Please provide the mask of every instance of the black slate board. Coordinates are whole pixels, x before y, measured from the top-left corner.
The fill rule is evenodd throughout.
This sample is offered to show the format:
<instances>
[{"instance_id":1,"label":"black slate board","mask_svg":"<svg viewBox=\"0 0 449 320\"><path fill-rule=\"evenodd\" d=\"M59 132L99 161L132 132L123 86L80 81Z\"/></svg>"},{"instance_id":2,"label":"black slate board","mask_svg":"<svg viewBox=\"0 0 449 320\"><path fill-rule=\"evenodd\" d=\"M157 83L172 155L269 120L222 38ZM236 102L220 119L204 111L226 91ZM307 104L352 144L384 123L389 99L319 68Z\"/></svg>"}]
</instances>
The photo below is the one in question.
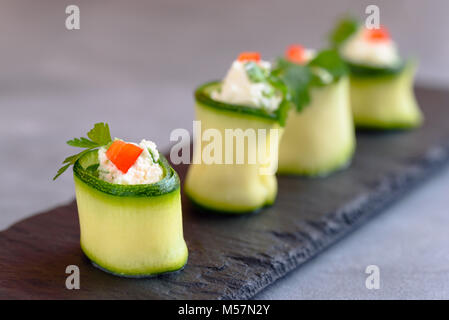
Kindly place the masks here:
<instances>
[{"instance_id":1,"label":"black slate board","mask_svg":"<svg viewBox=\"0 0 449 320\"><path fill-rule=\"evenodd\" d=\"M292 177L280 177L278 199L274 206L258 214L236 217L209 215L198 212L183 196L184 230L190 253L188 265L182 272L150 279L125 279L112 276L93 267L83 255L79 246L79 230L75 202L21 221L0 234L0 298L45 298L102 299L109 298L142 299L240 299L250 298L265 287L317 254L369 218L448 162L449 158L449 92L421 88L417 93L426 118L425 125L418 130L407 132L376 133L367 131L358 133L358 147L352 166L347 170L333 175L325 179L307 179ZM81 290L65 290L65 267L71 264L79 265L81 272ZM187 167L178 165L177 169L183 179Z\"/></svg>"}]
</instances>

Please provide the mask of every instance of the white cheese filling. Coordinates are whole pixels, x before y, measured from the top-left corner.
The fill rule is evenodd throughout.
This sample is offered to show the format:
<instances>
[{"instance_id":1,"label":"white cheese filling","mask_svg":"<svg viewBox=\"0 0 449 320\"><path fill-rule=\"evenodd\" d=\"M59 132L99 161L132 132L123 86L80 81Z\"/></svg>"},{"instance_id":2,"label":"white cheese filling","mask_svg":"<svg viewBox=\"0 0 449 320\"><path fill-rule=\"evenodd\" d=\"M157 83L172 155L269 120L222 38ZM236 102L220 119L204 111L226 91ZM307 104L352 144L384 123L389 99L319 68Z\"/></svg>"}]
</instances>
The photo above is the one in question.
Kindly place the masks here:
<instances>
[{"instance_id":1,"label":"white cheese filling","mask_svg":"<svg viewBox=\"0 0 449 320\"><path fill-rule=\"evenodd\" d=\"M344 58L350 62L357 64L366 65L377 67L393 67L400 62L400 57L395 43L391 39L382 41L370 41L366 36L367 29L361 27L356 33L343 43L341 50L341 53Z\"/></svg>"},{"instance_id":2,"label":"white cheese filling","mask_svg":"<svg viewBox=\"0 0 449 320\"><path fill-rule=\"evenodd\" d=\"M333 76L326 69L317 67L311 67L311 71L318 77L319 77L321 81L325 84L331 84L333 80ZM317 53L318 52L314 49L306 48L304 54L305 64L307 64L316 57Z\"/></svg>"},{"instance_id":3,"label":"white cheese filling","mask_svg":"<svg viewBox=\"0 0 449 320\"><path fill-rule=\"evenodd\" d=\"M248 76L245 66L245 62L235 60L233 63L226 76L222 82L221 89L216 91L212 92L211 97L216 100L232 104L236 104L265 109L270 112L277 110L282 99L281 95L277 93L273 94L274 89L269 83L263 82L252 82ZM265 61L261 61L257 64L265 70L270 70L271 64Z\"/></svg>"},{"instance_id":4,"label":"white cheese filling","mask_svg":"<svg viewBox=\"0 0 449 320\"><path fill-rule=\"evenodd\" d=\"M137 146L141 147L143 151L137 159L135 163L130 167L126 174L124 173L117 168L109 159L106 154L107 149L103 147L98 150L99 164L98 170L99 172L99 178L110 183L127 185L146 184L151 184L160 181L163 177L163 171L161 167L157 162L159 159L159 153L156 145L154 142L143 139Z\"/></svg>"},{"instance_id":5,"label":"white cheese filling","mask_svg":"<svg viewBox=\"0 0 449 320\"><path fill-rule=\"evenodd\" d=\"M306 48L304 51L304 57L305 63L308 63L316 57L317 53L318 52L314 49Z\"/></svg>"}]
</instances>

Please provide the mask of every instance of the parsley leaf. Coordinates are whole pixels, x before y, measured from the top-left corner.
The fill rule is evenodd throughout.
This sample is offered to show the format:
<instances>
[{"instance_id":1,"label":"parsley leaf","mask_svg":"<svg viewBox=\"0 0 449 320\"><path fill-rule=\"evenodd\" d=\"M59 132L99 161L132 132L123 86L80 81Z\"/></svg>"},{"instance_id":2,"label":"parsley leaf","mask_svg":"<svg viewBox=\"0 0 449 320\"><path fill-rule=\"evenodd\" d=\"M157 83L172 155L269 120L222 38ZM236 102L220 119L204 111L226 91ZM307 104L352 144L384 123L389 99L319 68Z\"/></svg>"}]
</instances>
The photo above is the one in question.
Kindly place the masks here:
<instances>
[{"instance_id":1,"label":"parsley leaf","mask_svg":"<svg viewBox=\"0 0 449 320\"><path fill-rule=\"evenodd\" d=\"M330 43L331 43L333 47L337 48L347 39L353 34L356 32L359 27L359 22L355 19L351 17L346 17L338 22L336 26L329 36Z\"/></svg>"},{"instance_id":2,"label":"parsley leaf","mask_svg":"<svg viewBox=\"0 0 449 320\"><path fill-rule=\"evenodd\" d=\"M98 145L97 143L90 140L86 138L82 137L80 138L75 138L71 140L67 141L67 144L74 147L85 148L97 147Z\"/></svg>"},{"instance_id":3,"label":"parsley leaf","mask_svg":"<svg viewBox=\"0 0 449 320\"><path fill-rule=\"evenodd\" d=\"M310 102L309 85L312 75L309 68L306 66L297 64L290 62L283 58L279 58L277 62L276 67L277 72L282 80L285 84L288 91L288 95L291 102L295 105L297 110L300 111Z\"/></svg>"},{"instance_id":4,"label":"parsley leaf","mask_svg":"<svg viewBox=\"0 0 449 320\"><path fill-rule=\"evenodd\" d=\"M340 56L337 50L330 49L328 50L323 50L318 53L315 58L310 61L308 65L311 69L312 75L312 85L321 86L337 81L343 76L347 74L348 72L347 66ZM323 72L325 72L326 77L323 77Z\"/></svg>"},{"instance_id":5,"label":"parsley leaf","mask_svg":"<svg viewBox=\"0 0 449 320\"><path fill-rule=\"evenodd\" d=\"M156 158L156 157L153 153L152 149L151 148L147 148L148 151L151 157L153 163L157 163Z\"/></svg>"},{"instance_id":6,"label":"parsley leaf","mask_svg":"<svg viewBox=\"0 0 449 320\"><path fill-rule=\"evenodd\" d=\"M270 84L271 88L267 91L261 92L265 97L270 98L277 94L282 94L282 100L275 112L277 116L280 125L284 127L290 106L290 93L287 86L281 78L278 70L269 70L265 69L255 62L251 61L246 63L245 64L245 70L251 82L256 83L265 82Z\"/></svg>"},{"instance_id":7,"label":"parsley leaf","mask_svg":"<svg viewBox=\"0 0 449 320\"><path fill-rule=\"evenodd\" d=\"M282 100L276 111L276 112L280 126L285 126L288 113L290 106L291 98L290 93L286 84L280 76L276 70L272 70L268 76L267 80L270 85L278 92L282 94Z\"/></svg>"},{"instance_id":8,"label":"parsley leaf","mask_svg":"<svg viewBox=\"0 0 449 320\"><path fill-rule=\"evenodd\" d=\"M330 49L321 51L306 65L302 65L291 62L283 58L279 58L276 64L276 70L287 87L291 102L296 106L296 110L300 111L310 103L310 91L312 87L318 87L330 84L337 81L348 72L346 65L336 50Z\"/></svg>"},{"instance_id":9,"label":"parsley leaf","mask_svg":"<svg viewBox=\"0 0 449 320\"><path fill-rule=\"evenodd\" d=\"M105 145L109 143L112 139L110 134L109 125L106 123L96 123L93 129L88 132L87 135L91 140L101 146L101 145Z\"/></svg>"},{"instance_id":10,"label":"parsley leaf","mask_svg":"<svg viewBox=\"0 0 449 320\"><path fill-rule=\"evenodd\" d=\"M92 129L87 134L88 138L83 137L79 138L75 138L71 140L67 141L67 144L74 147L84 148L86 149L76 154L68 157L63 160L63 165L57 172L53 179L54 180L56 179L67 170L70 166L75 164L78 159L79 159L88 152L92 150L106 145L112 141L110 133L108 123L96 123Z\"/></svg>"},{"instance_id":11,"label":"parsley leaf","mask_svg":"<svg viewBox=\"0 0 449 320\"><path fill-rule=\"evenodd\" d=\"M56 175L54 176L53 180L57 179L60 175L66 171L71 164L70 162L69 164L65 165L58 170Z\"/></svg>"},{"instance_id":12,"label":"parsley leaf","mask_svg":"<svg viewBox=\"0 0 449 320\"><path fill-rule=\"evenodd\" d=\"M266 81L268 75L266 71L260 66L256 63L252 61L245 63L245 70L251 82L255 83L262 82Z\"/></svg>"}]
</instances>

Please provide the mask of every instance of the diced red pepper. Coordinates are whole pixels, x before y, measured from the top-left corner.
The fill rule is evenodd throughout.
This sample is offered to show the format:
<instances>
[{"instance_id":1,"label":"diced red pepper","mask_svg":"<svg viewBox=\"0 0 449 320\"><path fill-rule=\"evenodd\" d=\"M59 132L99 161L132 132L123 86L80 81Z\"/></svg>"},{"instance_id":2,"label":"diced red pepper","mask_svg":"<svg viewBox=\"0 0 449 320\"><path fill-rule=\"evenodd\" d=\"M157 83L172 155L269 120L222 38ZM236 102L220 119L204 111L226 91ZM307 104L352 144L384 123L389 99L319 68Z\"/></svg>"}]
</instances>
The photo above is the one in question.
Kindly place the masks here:
<instances>
[{"instance_id":1,"label":"diced red pepper","mask_svg":"<svg viewBox=\"0 0 449 320\"><path fill-rule=\"evenodd\" d=\"M365 35L368 40L374 42L379 42L388 41L390 40L390 36L389 32L386 27L382 26L379 27L381 28L375 29L365 29Z\"/></svg>"},{"instance_id":2,"label":"diced red pepper","mask_svg":"<svg viewBox=\"0 0 449 320\"><path fill-rule=\"evenodd\" d=\"M143 149L131 143L126 143L120 140L115 140L108 149L106 153L108 158L122 173L126 174L131 166L135 163L137 159L143 151Z\"/></svg>"},{"instance_id":3,"label":"diced red pepper","mask_svg":"<svg viewBox=\"0 0 449 320\"><path fill-rule=\"evenodd\" d=\"M305 48L302 46L297 44L293 44L289 46L288 46L285 53L285 56L288 61L299 64L303 64L306 63Z\"/></svg>"},{"instance_id":4,"label":"diced red pepper","mask_svg":"<svg viewBox=\"0 0 449 320\"><path fill-rule=\"evenodd\" d=\"M259 62L261 59L261 54L258 52L243 52L241 53L240 53L237 60L240 61L252 61Z\"/></svg>"}]
</instances>

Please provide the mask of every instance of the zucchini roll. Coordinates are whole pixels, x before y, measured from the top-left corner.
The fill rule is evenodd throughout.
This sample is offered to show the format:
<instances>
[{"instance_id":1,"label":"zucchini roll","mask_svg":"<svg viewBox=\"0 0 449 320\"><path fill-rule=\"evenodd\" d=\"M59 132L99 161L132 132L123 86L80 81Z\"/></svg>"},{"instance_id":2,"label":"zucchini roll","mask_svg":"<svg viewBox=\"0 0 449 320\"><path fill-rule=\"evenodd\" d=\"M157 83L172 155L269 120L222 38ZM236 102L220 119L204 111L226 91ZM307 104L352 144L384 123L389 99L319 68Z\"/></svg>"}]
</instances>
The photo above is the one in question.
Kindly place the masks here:
<instances>
[{"instance_id":1,"label":"zucchini roll","mask_svg":"<svg viewBox=\"0 0 449 320\"><path fill-rule=\"evenodd\" d=\"M355 139L354 128L349 101L349 80L347 74L347 68L335 50L324 50L318 53L312 50L305 49L299 45L291 45L286 52L285 58L280 58L277 63L277 70L286 83L291 92L292 100L295 106L290 110L283 136L281 140L279 154L279 173L309 176L323 176L348 165L353 155L355 147Z\"/></svg>"},{"instance_id":2,"label":"zucchini roll","mask_svg":"<svg viewBox=\"0 0 449 320\"><path fill-rule=\"evenodd\" d=\"M138 144L125 142L118 139L111 141L107 125L98 124L88 135L89 139L83 138L67 141L71 145L88 148L79 154L66 159L65 163L73 165L74 178L80 226L81 248L94 265L112 274L128 277L144 277L179 270L186 264L188 253L186 244L183 237L182 218L179 177L163 156L158 153L155 143L143 140ZM107 134L95 140L94 129L107 126Z\"/></svg>"},{"instance_id":3,"label":"zucchini roll","mask_svg":"<svg viewBox=\"0 0 449 320\"><path fill-rule=\"evenodd\" d=\"M189 168L185 184L185 192L195 204L210 211L239 214L255 211L274 202L277 194L277 183L275 175L277 167L278 145L287 112L288 104L285 99L286 89L282 82L272 74L270 63L260 60L259 53L243 53L233 63L224 80L203 84L195 92L195 108L197 120L201 121L201 132L195 139L193 162ZM221 157L215 161L208 161L204 158L210 151L209 144L199 141L212 132L216 134L215 142L219 141L219 150L215 150L215 157L219 151ZM240 152L243 156L243 161L239 161L237 156ZM255 161L249 160L257 156Z\"/></svg>"},{"instance_id":4,"label":"zucchini roll","mask_svg":"<svg viewBox=\"0 0 449 320\"><path fill-rule=\"evenodd\" d=\"M350 72L350 88L351 106L356 127L379 129L401 129L418 127L422 122L422 115L413 92L413 85L416 66L414 61L406 61L401 58L396 46L385 26L375 29L367 29L354 20L349 19L341 21L331 35L331 40L333 44L340 52L343 58L347 62Z\"/></svg>"}]
</instances>

